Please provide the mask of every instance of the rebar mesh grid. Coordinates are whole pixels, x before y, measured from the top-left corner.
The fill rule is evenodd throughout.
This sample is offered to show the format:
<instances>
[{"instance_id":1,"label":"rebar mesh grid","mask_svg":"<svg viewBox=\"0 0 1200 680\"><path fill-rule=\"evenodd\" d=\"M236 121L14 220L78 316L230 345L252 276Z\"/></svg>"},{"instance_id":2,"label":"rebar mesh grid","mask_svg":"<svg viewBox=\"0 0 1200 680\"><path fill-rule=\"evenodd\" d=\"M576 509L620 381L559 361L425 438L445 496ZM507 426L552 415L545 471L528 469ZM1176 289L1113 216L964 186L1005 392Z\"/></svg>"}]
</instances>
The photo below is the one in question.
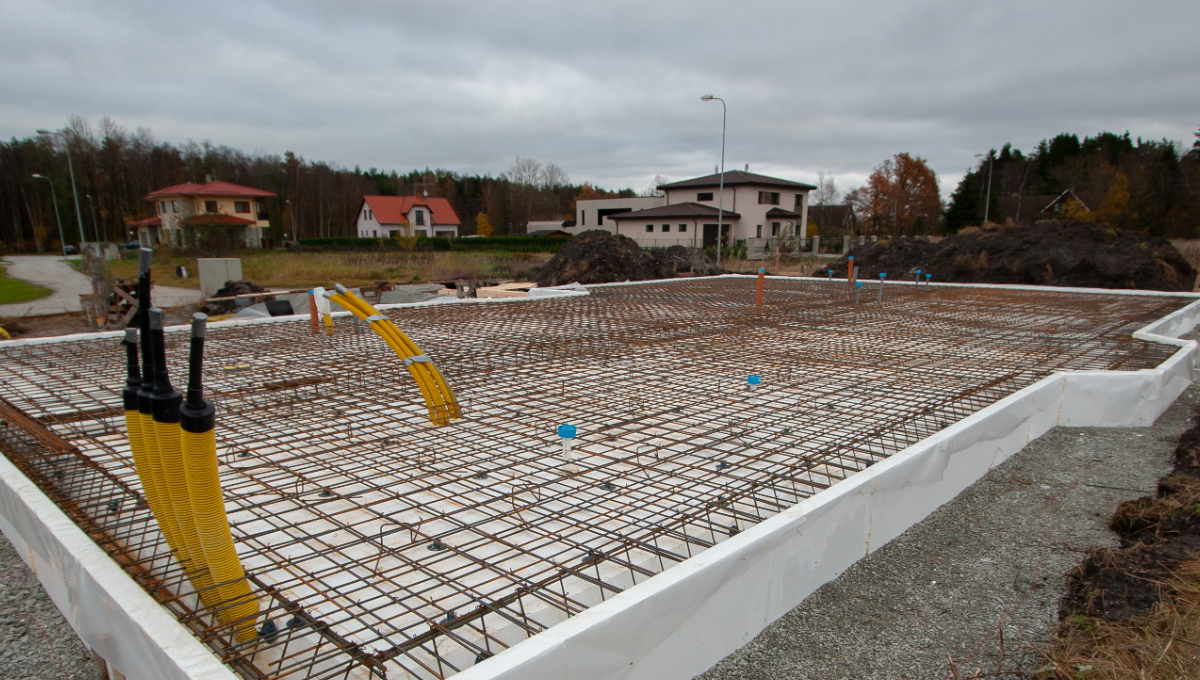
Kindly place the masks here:
<instances>
[{"instance_id":1,"label":"rebar mesh grid","mask_svg":"<svg viewBox=\"0 0 1200 680\"><path fill-rule=\"evenodd\" d=\"M755 309L753 279L698 280L593 289L591 297L403 309L385 312L432 357L460 397L466 418L446 428L429 427L418 390L388 347L365 326L339 318L335 335L312 334L304 322L210 328L206 380L215 406L222 483L235 543L265 612L259 640L242 644L198 601L142 503L120 416L124 353L112 339L0 348L0 443L5 453L160 602L245 678L444 678L665 570L1055 371L1077 369L1135 370L1160 364L1175 348L1131 340L1132 331L1187 304L1190 299L887 285L881 306L871 283L859 306L845 283L769 279L763 309ZM563 422L578 426L573 468L566 467L554 427ZM185 367L186 334L168 333L169 363L178 377ZM747 375L762 376L760 387L747 386Z\"/></svg>"}]
</instances>

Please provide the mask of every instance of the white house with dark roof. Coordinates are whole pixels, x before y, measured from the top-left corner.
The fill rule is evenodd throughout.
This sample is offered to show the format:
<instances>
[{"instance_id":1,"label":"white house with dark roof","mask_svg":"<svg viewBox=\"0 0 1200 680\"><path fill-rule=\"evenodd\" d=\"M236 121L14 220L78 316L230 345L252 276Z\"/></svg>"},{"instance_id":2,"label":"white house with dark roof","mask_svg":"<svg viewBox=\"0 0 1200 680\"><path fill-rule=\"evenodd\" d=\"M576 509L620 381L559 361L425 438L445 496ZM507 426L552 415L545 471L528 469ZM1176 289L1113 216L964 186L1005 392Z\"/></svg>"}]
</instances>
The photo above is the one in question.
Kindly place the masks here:
<instances>
[{"instance_id":1,"label":"white house with dark roof","mask_svg":"<svg viewBox=\"0 0 1200 680\"><path fill-rule=\"evenodd\" d=\"M657 186L664 196L638 199L604 199L603 203L630 202L636 200L658 203L637 209L613 211L624 206L591 206L602 201L578 201L577 214L606 209L603 223L598 225L579 224L569 230L575 233L597 228L634 238L642 247L665 247L678 244L696 247L716 246L721 178L720 173ZM760 248L774 238L782 236L802 236L806 234L808 195L816 186L742 171L725 171L723 213L720 218L728 245L744 240L749 249Z\"/></svg>"}]
</instances>

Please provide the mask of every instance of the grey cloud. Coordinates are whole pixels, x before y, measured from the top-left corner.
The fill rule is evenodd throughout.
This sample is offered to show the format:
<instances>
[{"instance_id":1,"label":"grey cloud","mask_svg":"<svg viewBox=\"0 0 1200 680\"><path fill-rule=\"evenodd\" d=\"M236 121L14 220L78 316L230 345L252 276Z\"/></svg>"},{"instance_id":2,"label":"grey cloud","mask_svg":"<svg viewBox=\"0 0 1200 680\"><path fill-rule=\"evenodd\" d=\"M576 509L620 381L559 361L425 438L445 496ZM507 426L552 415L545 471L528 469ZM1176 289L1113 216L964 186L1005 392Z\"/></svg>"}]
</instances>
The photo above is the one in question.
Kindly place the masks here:
<instances>
[{"instance_id":1,"label":"grey cloud","mask_svg":"<svg viewBox=\"0 0 1200 680\"><path fill-rule=\"evenodd\" d=\"M753 167L811 182L819 168L835 172L843 189L891 154L907 150L930 160L947 194L977 152L1011 141L1023 149L1063 130L1086 134L1105 129L1189 141L1200 122L1200 49L1192 35L1200 10L1194 2L1131 3L1107 1L961 3L950 0L820 3L774 2L558 2L222 1L202 5L135 1L34 3L0 0L0 135L25 136L35 127L60 125L68 114L111 117L128 126L149 125L161 140L206 139L246 149L294 150L308 158L379 168L445 167L467 172L502 172L518 153L564 166L574 180L643 188L656 173L678 178L710 171L719 158L720 105L699 102L699 94L718 93L729 102L727 167Z\"/></svg>"}]
</instances>

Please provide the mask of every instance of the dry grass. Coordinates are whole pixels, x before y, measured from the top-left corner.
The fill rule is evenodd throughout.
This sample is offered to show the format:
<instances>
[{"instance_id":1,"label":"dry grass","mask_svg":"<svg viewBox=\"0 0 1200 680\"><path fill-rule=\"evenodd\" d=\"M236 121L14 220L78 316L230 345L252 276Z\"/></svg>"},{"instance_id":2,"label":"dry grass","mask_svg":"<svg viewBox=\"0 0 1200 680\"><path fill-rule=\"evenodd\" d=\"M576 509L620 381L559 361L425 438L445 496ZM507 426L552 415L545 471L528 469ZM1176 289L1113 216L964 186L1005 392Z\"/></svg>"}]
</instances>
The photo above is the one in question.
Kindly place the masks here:
<instances>
[{"instance_id":1,"label":"dry grass","mask_svg":"<svg viewBox=\"0 0 1200 680\"><path fill-rule=\"evenodd\" d=\"M261 286L272 288L301 288L338 282L348 285L360 285L382 280L397 281L441 281L459 278L524 278L530 270L549 260L553 255L542 253L436 252L362 252L290 253L269 251L241 256L243 277ZM167 261L157 257L153 267L153 279L161 285L199 288L195 258L173 258ZM124 260L112 263L113 274L119 278L136 276L136 260ZM189 279L175 276L175 266L186 266L189 272Z\"/></svg>"},{"instance_id":2,"label":"dry grass","mask_svg":"<svg viewBox=\"0 0 1200 680\"><path fill-rule=\"evenodd\" d=\"M1088 617L1073 617L1064 623L1060 631L1057 645L1045 651L1049 664L1044 677L1067 679L1122 680L1133 678L1148 680L1200 679L1200 560L1193 559L1180 564L1172 577L1164 584L1163 599L1148 614L1125 621L1109 621Z\"/></svg>"},{"instance_id":3,"label":"dry grass","mask_svg":"<svg viewBox=\"0 0 1200 680\"><path fill-rule=\"evenodd\" d=\"M832 258L814 257L809 256L796 258L770 258L763 260L729 259L721 261L722 267L730 272L743 273L756 273L760 267L775 275L796 276L809 276L820 267L838 261Z\"/></svg>"}]
</instances>

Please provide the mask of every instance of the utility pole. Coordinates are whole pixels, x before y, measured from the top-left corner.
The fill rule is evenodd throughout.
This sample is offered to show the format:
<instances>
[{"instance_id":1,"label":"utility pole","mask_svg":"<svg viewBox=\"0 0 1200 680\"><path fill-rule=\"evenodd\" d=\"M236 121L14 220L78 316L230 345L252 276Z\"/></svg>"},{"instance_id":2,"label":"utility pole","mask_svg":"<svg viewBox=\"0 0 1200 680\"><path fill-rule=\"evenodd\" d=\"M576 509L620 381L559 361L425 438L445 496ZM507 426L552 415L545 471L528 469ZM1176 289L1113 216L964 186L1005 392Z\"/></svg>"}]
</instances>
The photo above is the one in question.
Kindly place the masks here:
<instances>
[{"instance_id":1,"label":"utility pole","mask_svg":"<svg viewBox=\"0 0 1200 680\"><path fill-rule=\"evenodd\" d=\"M985 205L984 225L987 224L989 220L990 198L992 179L992 168L994 161L995 154L990 151L988 155L989 159L989 168L987 190ZM983 154L975 154L975 158L982 158Z\"/></svg>"},{"instance_id":2,"label":"utility pole","mask_svg":"<svg viewBox=\"0 0 1200 680\"><path fill-rule=\"evenodd\" d=\"M69 170L72 186L72 190L78 227L80 236L80 251L81 253L86 242L83 228L80 208L79 204L73 167L69 146L69 142L62 133L57 133L42 129L38 129L37 134L45 136L54 136L62 138L67 152Z\"/></svg>"},{"instance_id":3,"label":"utility pole","mask_svg":"<svg viewBox=\"0 0 1200 680\"><path fill-rule=\"evenodd\" d=\"M725 101L721 98L710 94L701 97L701 101L709 101L716 100L721 102L723 109L722 128L721 161L719 176L718 223L717 238L717 254L716 263L719 268L721 261L721 255L723 236L723 190L726 128L727 108Z\"/></svg>"},{"instance_id":4,"label":"utility pole","mask_svg":"<svg viewBox=\"0 0 1200 680\"><path fill-rule=\"evenodd\" d=\"M54 207L57 224L60 236L60 252L63 256L67 255L65 251L66 247L64 235L54 190L53 183L50 179L39 174L32 174L33 179L44 179L50 183L52 198L52 203Z\"/></svg>"}]
</instances>

